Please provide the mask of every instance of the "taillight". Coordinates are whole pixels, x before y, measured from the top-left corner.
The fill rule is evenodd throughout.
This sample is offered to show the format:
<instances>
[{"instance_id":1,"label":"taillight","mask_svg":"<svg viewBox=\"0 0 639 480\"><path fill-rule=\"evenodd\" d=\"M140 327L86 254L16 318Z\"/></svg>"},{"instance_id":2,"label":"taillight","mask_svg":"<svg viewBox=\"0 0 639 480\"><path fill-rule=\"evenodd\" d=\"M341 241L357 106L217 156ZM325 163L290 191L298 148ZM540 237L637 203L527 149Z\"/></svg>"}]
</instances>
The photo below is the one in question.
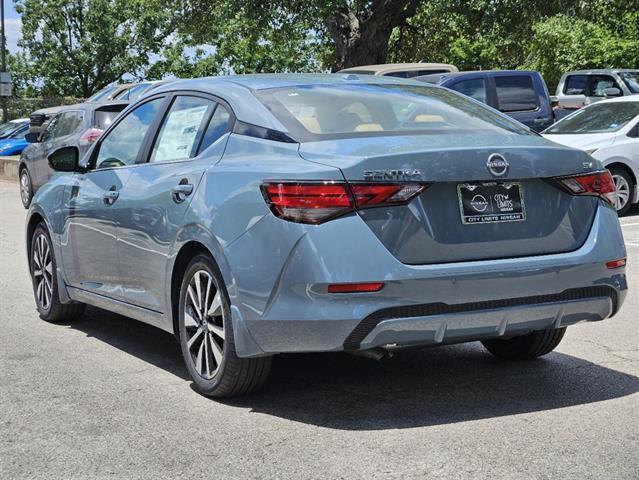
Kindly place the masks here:
<instances>
[{"instance_id":1,"label":"taillight","mask_svg":"<svg viewBox=\"0 0 639 480\"><path fill-rule=\"evenodd\" d=\"M84 146L89 145L99 139L103 132L103 130L96 128L90 128L84 132L80 137L79 141L80 145Z\"/></svg>"},{"instance_id":2,"label":"taillight","mask_svg":"<svg viewBox=\"0 0 639 480\"><path fill-rule=\"evenodd\" d=\"M358 208L365 208L386 205L394 205L407 203L427 187L421 184L351 183L330 181L318 182L287 182L269 181L261 184L261 190L266 201L275 215L284 219L300 223L318 224L352 211Z\"/></svg>"},{"instance_id":3,"label":"taillight","mask_svg":"<svg viewBox=\"0 0 639 480\"><path fill-rule=\"evenodd\" d=\"M598 196L610 203L611 205L615 205L616 201L616 188L612 176L608 170L590 173L565 177L560 177L556 179L563 187L571 193L577 195L593 195Z\"/></svg>"}]
</instances>

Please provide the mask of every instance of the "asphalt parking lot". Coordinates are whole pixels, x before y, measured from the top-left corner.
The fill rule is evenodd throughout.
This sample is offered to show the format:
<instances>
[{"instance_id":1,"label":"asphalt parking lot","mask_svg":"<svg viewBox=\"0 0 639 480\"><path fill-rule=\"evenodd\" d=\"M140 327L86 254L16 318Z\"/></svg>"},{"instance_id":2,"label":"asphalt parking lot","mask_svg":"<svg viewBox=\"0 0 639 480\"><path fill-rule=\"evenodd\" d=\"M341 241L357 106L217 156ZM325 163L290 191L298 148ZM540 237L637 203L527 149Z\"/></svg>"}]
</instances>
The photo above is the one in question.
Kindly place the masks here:
<instances>
[{"instance_id":1,"label":"asphalt parking lot","mask_svg":"<svg viewBox=\"0 0 639 480\"><path fill-rule=\"evenodd\" d=\"M67 325L50 325L38 319L26 264L23 237L25 212L20 203L17 184L0 181L0 472L0 479L45 478L59 479L126 478L282 478L639 479L639 296L639 209L622 220L628 249L630 293L622 310L614 319L571 327L557 351L538 361L518 364L499 362L483 351L479 343L405 352L382 366L368 360L339 354L293 355L277 357L268 387L257 395L221 402L199 396L191 387L176 341L167 333L104 311L90 308L79 322Z\"/></svg>"}]
</instances>

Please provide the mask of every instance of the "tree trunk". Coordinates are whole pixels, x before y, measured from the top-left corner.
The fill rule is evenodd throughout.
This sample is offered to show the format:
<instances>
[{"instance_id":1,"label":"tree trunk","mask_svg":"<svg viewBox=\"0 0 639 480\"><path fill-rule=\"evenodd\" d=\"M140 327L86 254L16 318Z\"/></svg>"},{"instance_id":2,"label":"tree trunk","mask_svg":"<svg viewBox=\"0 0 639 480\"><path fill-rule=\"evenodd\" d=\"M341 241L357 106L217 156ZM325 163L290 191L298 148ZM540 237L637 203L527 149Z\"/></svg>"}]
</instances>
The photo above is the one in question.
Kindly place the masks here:
<instances>
[{"instance_id":1,"label":"tree trunk","mask_svg":"<svg viewBox=\"0 0 639 480\"><path fill-rule=\"evenodd\" d=\"M370 8L360 12L354 12L345 7L341 10L326 18L326 26L335 46L335 56L332 68L334 72L344 68L364 65L385 63L388 55L388 43L394 28L405 25L407 19L413 16L421 0L374 0Z\"/></svg>"}]
</instances>

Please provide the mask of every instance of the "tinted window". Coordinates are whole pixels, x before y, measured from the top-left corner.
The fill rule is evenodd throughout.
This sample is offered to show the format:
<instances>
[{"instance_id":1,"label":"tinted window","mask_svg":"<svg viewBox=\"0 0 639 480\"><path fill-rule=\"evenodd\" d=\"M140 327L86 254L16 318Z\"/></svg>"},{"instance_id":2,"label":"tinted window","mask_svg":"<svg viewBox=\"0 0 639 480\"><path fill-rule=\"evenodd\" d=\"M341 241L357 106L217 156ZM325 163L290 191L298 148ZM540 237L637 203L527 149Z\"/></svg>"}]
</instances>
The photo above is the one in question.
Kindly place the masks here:
<instances>
[{"instance_id":1,"label":"tinted window","mask_svg":"<svg viewBox=\"0 0 639 480\"><path fill-rule=\"evenodd\" d=\"M206 124L215 107L215 102L198 97L177 96L163 121L163 122L151 156L150 162L158 162L185 159L191 158L195 153Z\"/></svg>"},{"instance_id":2,"label":"tinted window","mask_svg":"<svg viewBox=\"0 0 639 480\"><path fill-rule=\"evenodd\" d=\"M498 76L494 77L499 108L502 112L528 111L537 109L537 96L533 85L533 81L530 76Z\"/></svg>"},{"instance_id":3,"label":"tinted window","mask_svg":"<svg viewBox=\"0 0 639 480\"><path fill-rule=\"evenodd\" d=\"M603 97L606 89L611 88L619 88L619 86L615 80L611 76L607 75L592 75L592 81L590 90L588 96Z\"/></svg>"},{"instance_id":4,"label":"tinted window","mask_svg":"<svg viewBox=\"0 0 639 480\"><path fill-rule=\"evenodd\" d=\"M488 132L492 133L509 131L521 134L530 134L517 123L496 113L484 106L448 90L436 87L396 84L344 84L296 86L259 90L255 94L299 141L377 135L436 134L459 134L463 132Z\"/></svg>"},{"instance_id":5,"label":"tinted window","mask_svg":"<svg viewBox=\"0 0 639 480\"><path fill-rule=\"evenodd\" d=\"M230 115L228 110L222 105L218 104L213 116L212 116L202 140L198 153L205 150L222 136L230 130Z\"/></svg>"},{"instance_id":6,"label":"tinted window","mask_svg":"<svg viewBox=\"0 0 639 480\"><path fill-rule=\"evenodd\" d=\"M76 111L71 112L65 112L59 115L54 137L62 137L74 134L80 132L82 129L84 121L84 112Z\"/></svg>"},{"instance_id":7,"label":"tinted window","mask_svg":"<svg viewBox=\"0 0 639 480\"><path fill-rule=\"evenodd\" d=\"M486 97L485 82L483 78L474 79L464 80L458 82L450 86L449 88L482 102L482 103L486 103Z\"/></svg>"},{"instance_id":8,"label":"tinted window","mask_svg":"<svg viewBox=\"0 0 639 480\"><path fill-rule=\"evenodd\" d=\"M94 127L99 129L104 130L113 123L115 119L121 112L125 107L124 105L119 108L110 108L106 110L96 110L94 114Z\"/></svg>"},{"instance_id":9,"label":"tinted window","mask_svg":"<svg viewBox=\"0 0 639 480\"><path fill-rule=\"evenodd\" d=\"M579 110L547 129L545 133L554 134L580 134L614 132L622 128L629 122L639 114L639 102L605 102L601 103L595 103Z\"/></svg>"},{"instance_id":10,"label":"tinted window","mask_svg":"<svg viewBox=\"0 0 639 480\"><path fill-rule=\"evenodd\" d=\"M134 164L145 139L146 134L159 112L165 98L156 98L139 106L127 114L123 120L109 132L102 142L97 157L96 162L97 168L103 168Z\"/></svg>"},{"instance_id":11,"label":"tinted window","mask_svg":"<svg viewBox=\"0 0 639 480\"><path fill-rule=\"evenodd\" d=\"M569 75L566 79L564 89L564 94L569 95L585 95L585 93L588 81L588 75Z\"/></svg>"}]
</instances>

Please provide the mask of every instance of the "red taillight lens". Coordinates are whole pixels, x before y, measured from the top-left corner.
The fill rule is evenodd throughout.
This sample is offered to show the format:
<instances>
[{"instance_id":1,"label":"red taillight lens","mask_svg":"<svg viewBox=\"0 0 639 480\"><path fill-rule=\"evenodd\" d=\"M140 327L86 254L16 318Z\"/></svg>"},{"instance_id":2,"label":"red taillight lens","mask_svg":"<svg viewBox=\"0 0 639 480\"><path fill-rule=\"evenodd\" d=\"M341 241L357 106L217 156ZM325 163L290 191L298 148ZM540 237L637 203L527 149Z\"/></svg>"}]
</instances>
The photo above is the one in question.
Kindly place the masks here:
<instances>
[{"instance_id":1,"label":"red taillight lens","mask_svg":"<svg viewBox=\"0 0 639 480\"><path fill-rule=\"evenodd\" d=\"M332 284L328 285L328 293L355 293L378 292L383 288L384 284L383 282L370 282L366 283L356 283L336 284Z\"/></svg>"},{"instance_id":2,"label":"red taillight lens","mask_svg":"<svg viewBox=\"0 0 639 480\"><path fill-rule=\"evenodd\" d=\"M328 181L322 182L281 182L273 181L263 183L261 187L264 198L276 215L281 218L300 223L318 224L359 208L406 203L420 193L427 186L419 184L367 184L359 183L349 184L341 182Z\"/></svg>"},{"instance_id":3,"label":"red taillight lens","mask_svg":"<svg viewBox=\"0 0 639 480\"><path fill-rule=\"evenodd\" d=\"M276 215L287 220L303 223L316 224L347 212L353 210L352 200L345 184L328 182L320 183L283 183L269 182L262 185L262 192L267 202Z\"/></svg>"},{"instance_id":4,"label":"red taillight lens","mask_svg":"<svg viewBox=\"0 0 639 480\"><path fill-rule=\"evenodd\" d=\"M85 145L83 146L89 145L99 139L103 132L103 130L95 128L90 128L84 132L81 136L79 140L80 145Z\"/></svg>"},{"instance_id":5,"label":"red taillight lens","mask_svg":"<svg viewBox=\"0 0 639 480\"><path fill-rule=\"evenodd\" d=\"M624 258L607 262L606 265L608 269L614 269L618 268L623 267L626 265L626 259Z\"/></svg>"},{"instance_id":6,"label":"red taillight lens","mask_svg":"<svg viewBox=\"0 0 639 480\"><path fill-rule=\"evenodd\" d=\"M599 196L614 206L616 199L616 188L612 177L609 171L605 170L592 173L567 177L563 177L556 179L571 193L577 195L594 195Z\"/></svg>"}]
</instances>

